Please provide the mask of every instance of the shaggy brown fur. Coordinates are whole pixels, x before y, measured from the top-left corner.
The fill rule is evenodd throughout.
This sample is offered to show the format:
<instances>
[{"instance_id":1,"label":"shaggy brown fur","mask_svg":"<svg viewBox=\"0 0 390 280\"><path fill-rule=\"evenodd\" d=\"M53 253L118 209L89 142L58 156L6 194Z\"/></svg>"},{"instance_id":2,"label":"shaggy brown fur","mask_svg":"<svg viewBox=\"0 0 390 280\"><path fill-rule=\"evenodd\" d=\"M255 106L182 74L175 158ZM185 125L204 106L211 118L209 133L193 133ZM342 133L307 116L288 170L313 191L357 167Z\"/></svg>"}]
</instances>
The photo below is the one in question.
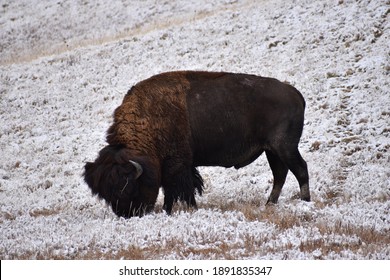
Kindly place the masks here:
<instances>
[{"instance_id":1,"label":"shaggy brown fur","mask_svg":"<svg viewBox=\"0 0 390 280\"><path fill-rule=\"evenodd\" d=\"M144 154L162 160L171 153L175 154L179 153L185 156L189 156L188 143L190 134L188 121L186 99L186 93L189 88L189 83L180 72L163 75L158 75L141 82L132 87L128 92L123 101L122 105L115 110L114 117L114 123L108 131L107 142L111 145L123 144L129 149L140 154ZM183 145L177 147L177 143L183 143Z\"/></svg>"}]
</instances>

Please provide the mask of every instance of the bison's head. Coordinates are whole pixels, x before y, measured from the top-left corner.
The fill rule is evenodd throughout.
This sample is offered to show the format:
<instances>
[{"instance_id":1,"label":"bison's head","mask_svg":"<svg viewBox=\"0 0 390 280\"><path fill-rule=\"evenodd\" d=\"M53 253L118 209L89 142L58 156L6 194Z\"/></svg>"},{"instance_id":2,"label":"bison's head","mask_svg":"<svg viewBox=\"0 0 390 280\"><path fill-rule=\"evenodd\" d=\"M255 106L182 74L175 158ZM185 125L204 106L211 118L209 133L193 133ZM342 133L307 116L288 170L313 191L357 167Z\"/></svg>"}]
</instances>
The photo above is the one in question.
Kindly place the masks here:
<instances>
[{"instance_id":1,"label":"bison's head","mask_svg":"<svg viewBox=\"0 0 390 280\"><path fill-rule=\"evenodd\" d=\"M99 198L104 199L107 203L111 205L112 210L119 216L127 218L134 216L140 216L152 210L156 201L159 189L159 181L156 167L148 158L134 156L129 149L123 146L114 146L110 145L101 150L97 159L93 162L86 162L84 177L86 182L91 189L93 194L97 194Z\"/></svg>"}]
</instances>

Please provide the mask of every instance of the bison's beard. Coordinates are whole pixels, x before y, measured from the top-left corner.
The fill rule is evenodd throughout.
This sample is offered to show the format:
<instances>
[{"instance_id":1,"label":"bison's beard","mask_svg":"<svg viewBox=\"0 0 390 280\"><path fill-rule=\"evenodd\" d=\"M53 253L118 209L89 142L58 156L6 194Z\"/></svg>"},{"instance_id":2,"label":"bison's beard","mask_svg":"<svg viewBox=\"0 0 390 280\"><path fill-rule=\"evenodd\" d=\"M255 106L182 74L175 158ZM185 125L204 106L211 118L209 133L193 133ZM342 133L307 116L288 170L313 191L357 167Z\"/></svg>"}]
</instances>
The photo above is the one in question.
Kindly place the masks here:
<instances>
[{"instance_id":1,"label":"bison's beard","mask_svg":"<svg viewBox=\"0 0 390 280\"><path fill-rule=\"evenodd\" d=\"M154 207L154 203L148 204L138 198L132 197L122 197L117 199L113 198L109 201L105 200L110 203L112 209L115 214L120 217L129 218L135 216L137 216L141 217L146 214L152 211Z\"/></svg>"},{"instance_id":2,"label":"bison's beard","mask_svg":"<svg viewBox=\"0 0 390 280\"><path fill-rule=\"evenodd\" d=\"M116 215L127 218L134 216L141 216L153 210L158 195L159 185L151 170L155 169L151 167L149 162L145 159L132 157L130 151L123 146L113 146L109 145L101 150L97 159L93 162L87 162L85 166L84 179L94 194L98 195L99 198L103 199L109 204ZM143 174L138 178L136 169L128 160L137 160L142 166L144 170Z\"/></svg>"}]
</instances>

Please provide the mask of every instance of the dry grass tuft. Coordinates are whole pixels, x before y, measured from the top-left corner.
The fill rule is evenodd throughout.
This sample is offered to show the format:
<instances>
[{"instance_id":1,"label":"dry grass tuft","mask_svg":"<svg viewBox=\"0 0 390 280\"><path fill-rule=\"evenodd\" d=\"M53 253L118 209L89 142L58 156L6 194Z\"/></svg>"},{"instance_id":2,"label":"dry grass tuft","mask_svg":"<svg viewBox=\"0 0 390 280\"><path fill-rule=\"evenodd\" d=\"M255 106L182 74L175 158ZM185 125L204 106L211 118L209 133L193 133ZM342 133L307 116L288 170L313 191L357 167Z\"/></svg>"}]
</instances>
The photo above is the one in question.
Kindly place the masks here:
<instances>
[{"instance_id":1,"label":"dry grass tuft","mask_svg":"<svg viewBox=\"0 0 390 280\"><path fill-rule=\"evenodd\" d=\"M46 217L59 214L62 210L59 208L50 209L46 208L42 208L44 209L35 209L30 211L29 214L32 217L36 218L42 216Z\"/></svg>"}]
</instances>

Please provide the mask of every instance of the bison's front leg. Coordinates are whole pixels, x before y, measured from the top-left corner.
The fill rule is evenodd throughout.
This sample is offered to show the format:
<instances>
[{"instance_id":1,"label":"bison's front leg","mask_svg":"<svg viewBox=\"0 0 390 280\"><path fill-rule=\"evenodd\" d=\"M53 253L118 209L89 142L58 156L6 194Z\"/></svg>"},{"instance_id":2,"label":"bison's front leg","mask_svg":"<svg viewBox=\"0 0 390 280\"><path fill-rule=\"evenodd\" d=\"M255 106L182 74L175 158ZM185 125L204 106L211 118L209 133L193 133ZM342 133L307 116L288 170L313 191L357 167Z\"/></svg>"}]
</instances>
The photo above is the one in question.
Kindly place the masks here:
<instances>
[{"instance_id":1,"label":"bison's front leg","mask_svg":"<svg viewBox=\"0 0 390 280\"><path fill-rule=\"evenodd\" d=\"M171 214L174 202L180 201L185 202L187 206L197 208L195 197L196 190L201 196L203 189L203 181L199 173L195 167L189 167L191 168L186 168L179 171L174 174L168 172L164 173L162 185L164 192L164 205L163 207L167 214Z\"/></svg>"},{"instance_id":2,"label":"bison's front leg","mask_svg":"<svg viewBox=\"0 0 390 280\"><path fill-rule=\"evenodd\" d=\"M180 194L169 192L171 191L165 191L164 194L165 195L163 208L169 216L172 212L173 204L178 201L182 201L186 202L187 206L197 209L197 206L194 194L180 193Z\"/></svg>"}]
</instances>

